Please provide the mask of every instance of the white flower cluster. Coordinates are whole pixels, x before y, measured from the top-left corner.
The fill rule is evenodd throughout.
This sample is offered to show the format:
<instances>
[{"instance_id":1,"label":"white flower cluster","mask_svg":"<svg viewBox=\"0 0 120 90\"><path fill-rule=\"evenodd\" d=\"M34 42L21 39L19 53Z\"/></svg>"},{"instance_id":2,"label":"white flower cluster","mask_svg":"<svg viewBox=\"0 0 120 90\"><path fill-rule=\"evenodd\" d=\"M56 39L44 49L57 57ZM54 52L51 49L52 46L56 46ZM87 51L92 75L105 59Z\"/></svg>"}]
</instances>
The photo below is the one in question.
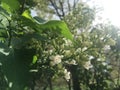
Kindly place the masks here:
<instances>
[{"instance_id":1,"label":"white flower cluster","mask_svg":"<svg viewBox=\"0 0 120 90\"><path fill-rule=\"evenodd\" d=\"M87 51L87 47L83 47L85 48L82 48L83 53L86 49Z\"/></svg>"},{"instance_id":2,"label":"white flower cluster","mask_svg":"<svg viewBox=\"0 0 120 90\"><path fill-rule=\"evenodd\" d=\"M72 61L66 61L67 64L76 65L77 65L76 61L74 60L70 60Z\"/></svg>"},{"instance_id":3,"label":"white flower cluster","mask_svg":"<svg viewBox=\"0 0 120 90\"><path fill-rule=\"evenodd\" d=\"M111 45L105 45L103 49L105 53L109 53L110 49L111 49L110 46Z\"/></svg>"},{"instance_id":4,"label":"white flower cluster","mask_svg":"<svg viewBox=\"0 0 120 90\"><path fill-rule=\"evenodd\" d=\"M67 56L71 56L72 54L70 50L64 50L64 55Z\"/></svg>"},{"instance_id":5,"label":"white flower cluster","mask_svg":"<svg viewBox=\"0 0 120 90\"><path fill-rule=\"evenodd\" d=\"M53 55L48 58L51 60L50 65L53 66L57 64L61 63L62 60L61 60L63 57L63 55L54 55L56 56Z\"/></svg>"},{"instance_id":6,"label":"white flower cluster","mask_svg":"<svg viewBox=\"0 0 120 90\"><path fill-rule=\"evenodd\" d=\"M69 81L70 77L70 73L71 72L67 71L67 69L64 69L64 76L67 81Z\"/></svg>"},{"instance_id":7,"label":"white flower cluster","mask_svg":"<svg viewBox=\"0 0 120 90\"><path fill-rule=\"evenodd\" d=\"M77 48L75 52L75 53L79 53L83 50L81 48Z\"/></svg>"},{"instance_id":8,"label":"white flower cluster","mask_svg":"<svg viewBox=\"0 0 120 90\"><path fill-rule=\"evenodd\" d=\"M94 59L94 56L89 56L89 60L90 60Z\"/></svg>"},{"instance_id":9,"label":"white flower cluster","mask_svg":"<svg viewBox=\"0 0 120 90\"><path fill-rule=\"evenodd\" d=\"M84 63L86 64L83 65L85 69L89 70L89 69L93 67L93 65L92 65L90 60Z\"/></svg>"},{"instance_id":10,"label":"white flower cluster","mask_svg":"<svg viewBox=\"0 0 120 90\"><path fill-rule=\"evenodd\" d=\"M62 39L65 41L64 45L67 46L71 46L73 44L71 40L64 38Z\"/></svg>"}]
</instances>

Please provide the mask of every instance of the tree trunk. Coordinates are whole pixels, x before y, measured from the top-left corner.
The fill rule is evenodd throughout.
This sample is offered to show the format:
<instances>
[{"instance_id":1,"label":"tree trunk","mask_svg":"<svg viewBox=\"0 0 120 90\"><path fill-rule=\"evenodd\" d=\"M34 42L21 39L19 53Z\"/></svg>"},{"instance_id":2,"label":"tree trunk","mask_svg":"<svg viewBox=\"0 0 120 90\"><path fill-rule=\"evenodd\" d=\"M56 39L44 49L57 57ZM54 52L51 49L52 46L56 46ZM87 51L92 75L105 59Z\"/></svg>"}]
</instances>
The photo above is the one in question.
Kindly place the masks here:
<instances>
[{"instance_id":1,"label":"tree trunk","mask_svg":"<svg viewBox=\"0 0 120 90\"><path fill-rule=\"evenodd\" d=\"M53 89L51 78L48 78L48 82L49 84L50 90L54 90Z\"/></svg>"},{"instance_id":2,"label":"tree trunk","mask_svg":"<svg viewBox=\"0 0 120 90\"><path fill-rule=\"evenodd\" d=\"M68 84L69 90L71 90L71 79L67 82Z\"/></svg>"},{"instance_id":3,"label":"tree trunk","mask_svg":"<svg viewBox=\"0 0 120 90\"><path fill-rule=\"evenodd\" d=\"M73 89L74 90L81 90L80 86L79 79L77 71L77 65L72 65L70 66L70 70L72 77Z\"/></svg>"}]
</instances>

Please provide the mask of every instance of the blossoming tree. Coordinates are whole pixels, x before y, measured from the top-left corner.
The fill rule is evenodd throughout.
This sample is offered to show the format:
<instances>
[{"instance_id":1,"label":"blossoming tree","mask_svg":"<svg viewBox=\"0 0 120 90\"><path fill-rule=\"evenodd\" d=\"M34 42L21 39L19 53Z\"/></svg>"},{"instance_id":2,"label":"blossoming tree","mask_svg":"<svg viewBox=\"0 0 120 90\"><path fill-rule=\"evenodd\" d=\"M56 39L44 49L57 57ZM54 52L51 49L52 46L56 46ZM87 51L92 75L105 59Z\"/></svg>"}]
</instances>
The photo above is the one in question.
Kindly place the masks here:
<instances>
[{"instance_id":1,"label":"blossoming tree","mask_svg":"<svg viewBox=\"0 0 120 90\"><path fill-rule=\"evenodd\" d=\"M101 23L94 25L93 22L95 19L95 9L90 8L87 4L83 2L79 2L79 0L73 0L73 4L68 0L62 1L64 0L50 0L44 1L38 0L47 6L45 10L50 10L52 15L57 15L60 20L49 20L47 21L37 16L35 17L31 16L30 9L34 7L32 7L33 3L23 0L11 0L11 2L8 0L1 0L0 3L0 62L0 79L2 83L0 89L5 90L35 90L35 88L46 90L49 86L50 90L53 90L53 83L57 78L57 80L63 78L67 84L70 90L82 90L109 90L116 87L109 84L114 84L111 77L110 73L112 69L109 61L111 60L110 56L109 52L117 52L117 56L119 56L119 34L116 33L120 30L114 29L107 25ZM115 34L111 32L114 30L117 30Z\"/></svg>"}]
</instances>

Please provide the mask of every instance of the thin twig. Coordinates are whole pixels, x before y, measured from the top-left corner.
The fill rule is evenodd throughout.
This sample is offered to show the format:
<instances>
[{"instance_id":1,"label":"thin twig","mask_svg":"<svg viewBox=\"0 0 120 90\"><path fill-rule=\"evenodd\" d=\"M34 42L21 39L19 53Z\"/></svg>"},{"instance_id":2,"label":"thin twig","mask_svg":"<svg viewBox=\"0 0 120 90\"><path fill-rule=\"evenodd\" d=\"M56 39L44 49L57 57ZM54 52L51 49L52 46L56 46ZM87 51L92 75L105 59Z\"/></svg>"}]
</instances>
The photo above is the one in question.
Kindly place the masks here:
<instances>
[{"instance_id":1,"label":"thin twig","mask_svg":"<svg viewBox=\"0 0 120 90\"><path fill-rule=\"evenodd\" d=\"M79 0L74 0L73 9L75 9L77 4Z\"/></svg>"},{"instance_id":2,"label":"thin twig","mask_svg":"<svg viewBox=\"0 0 120 90\"><path fill-rule=\"evenodd\" d=\"M24 10L25 6L26 0L23 0L21 6L20 10L20 14L22 14Z\"/></svg>"},{"instance_id":3,"label":"thin twig","mask_svg":"<svg viewBox=\"0 0 120 90\"><path fill-rule=\"evenodd\" d=\"M61 0L59 0L60 6L61 6L62 16L63 18L65 15L63 3Z\"/></svg>"},{"instance_id":4,"label":"thin twig","mask_svg":"<svg viewBox=\"0 0 120 90\"><path fill-rule=\"evenodd\" d=\"M71 10L71 8L69 0L67 0L67 2L69 13Z\"/></svg>"},{"instance_id":5,"label":"thin twig","mask_svg":"<svg viewBox=\"0 0 120 90\"><path fill-rule=\"evenodd\" d=\"M10 47L12 38L12 30L11 25L11 21L9 19L8 23L9 21L8 31L9 35L8 42L8 47Z\"/></svg>"},{"instance_id":6,"label":"thin twig","mask_svg":"<svg viewBox=\"0 0 120 90\"><path fill-rule=\"evenodd\" d=\"M62 15L59 13L56 3L51 0L49 0L51 4L54 8L59 18L62 20L62 16L61 18Z\"/></svg>"}]
</instances>

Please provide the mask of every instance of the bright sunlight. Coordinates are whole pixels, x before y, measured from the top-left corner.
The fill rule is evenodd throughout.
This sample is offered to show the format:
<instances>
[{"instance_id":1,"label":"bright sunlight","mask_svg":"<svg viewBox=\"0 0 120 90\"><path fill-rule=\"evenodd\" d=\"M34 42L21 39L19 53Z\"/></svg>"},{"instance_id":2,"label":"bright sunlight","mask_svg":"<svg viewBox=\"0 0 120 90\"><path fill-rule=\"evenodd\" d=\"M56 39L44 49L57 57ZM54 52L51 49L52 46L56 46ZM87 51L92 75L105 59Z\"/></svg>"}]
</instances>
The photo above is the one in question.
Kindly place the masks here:
<instances>
[{"instance_id":1,"label":"bright sunlight","mask_svg":"<svg viewBox=\"0 0 120 90\"><path fill-rule=\"evenodd\" d=\"M109 19L112 23L113 24L117 26L120 26L120 20L119 22L120 18L120 10L119 12L120 6L120 0L102 0L102 2L104 9L104 16L102 17Z\"/></svg>"}]
</instances>

